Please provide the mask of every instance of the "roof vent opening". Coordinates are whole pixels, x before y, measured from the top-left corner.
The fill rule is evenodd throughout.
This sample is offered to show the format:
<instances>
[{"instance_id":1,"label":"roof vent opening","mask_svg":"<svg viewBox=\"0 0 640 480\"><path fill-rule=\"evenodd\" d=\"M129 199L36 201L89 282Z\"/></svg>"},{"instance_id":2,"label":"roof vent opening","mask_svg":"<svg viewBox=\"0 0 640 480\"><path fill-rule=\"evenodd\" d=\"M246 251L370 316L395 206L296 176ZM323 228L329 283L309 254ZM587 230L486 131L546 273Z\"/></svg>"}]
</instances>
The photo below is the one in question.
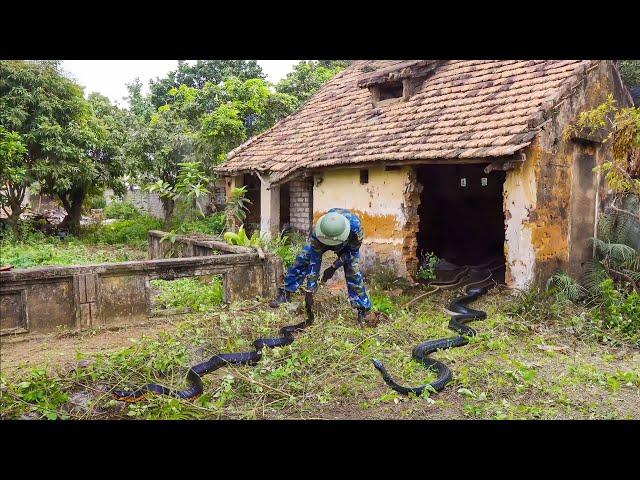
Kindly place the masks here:
<instances>
[{"instance_id":1,"label":"roof vent opening","mask_svg":"<svg viewBox=\"0 0 640 480\"><path fill-rule=\"evenodd\" d=\"M396 82L391 82L383 84L378 86L379 94L378 100L382 101L390 99L399 98L403 97L404 91L403 81L398 81Z\"/></svg>"}]
</instances>

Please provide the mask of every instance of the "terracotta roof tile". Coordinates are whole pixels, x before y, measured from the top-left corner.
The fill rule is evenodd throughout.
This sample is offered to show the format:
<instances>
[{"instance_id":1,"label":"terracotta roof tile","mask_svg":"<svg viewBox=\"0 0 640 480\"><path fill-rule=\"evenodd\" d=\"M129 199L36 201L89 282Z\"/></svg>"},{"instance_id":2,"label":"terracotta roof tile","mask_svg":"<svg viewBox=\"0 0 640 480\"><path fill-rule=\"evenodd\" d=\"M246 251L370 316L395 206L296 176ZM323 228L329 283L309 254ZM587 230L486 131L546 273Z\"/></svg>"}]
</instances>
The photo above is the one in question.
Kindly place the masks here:
<instances>
[{"instance_id":1,"label":"terracotta roof tile","mask_svg":"<svg viewBox=\"0 0 640 480\"><path fill-rule=\"evenodd\" d=\"M381 77L382 73L425 67L425 61L357 61L326 84L296 112L229 153L228 158L217 170L224 174L251 170L268 171L275 174L276 180L295 174L298 170L376 161L402 161L424 159L480 158L510 155L529 145L550 108L569 92L592 62L575 60L451 60L439 63L407 101L399 101L373 107L369 90L358 86Z\"/></svg>"}]
</instances>

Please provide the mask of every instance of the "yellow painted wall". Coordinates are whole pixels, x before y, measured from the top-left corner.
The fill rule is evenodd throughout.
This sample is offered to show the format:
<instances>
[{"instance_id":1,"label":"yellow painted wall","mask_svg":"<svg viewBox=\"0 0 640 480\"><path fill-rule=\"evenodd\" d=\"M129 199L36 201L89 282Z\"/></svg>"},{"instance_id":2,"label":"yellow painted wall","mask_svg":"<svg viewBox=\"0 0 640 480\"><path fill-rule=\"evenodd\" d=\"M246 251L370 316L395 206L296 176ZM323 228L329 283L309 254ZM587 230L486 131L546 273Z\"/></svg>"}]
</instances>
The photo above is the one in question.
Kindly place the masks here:
<instances>
[{"instance_id":1,"label":"yellow painted wall","mask_svg":"<svg viewBox=\"0 0 640 480\"><path fill-rule=\"evenodd\" d=\"M402 230L405 220L403 209L403 189L408 169L385 171L383 167L369 168L369 180L367 184L360 184L360 169L352 169L328 170L322 173L322 182L314 188L313 199L314 222L331 208L337 207L350 209L362 218L366 243L402 244Z\"/></svg>"},{"instance_id":2,"label":"yellow painted wall","mask_svg":"<svg viewBox=\"0 0 640 480\"><path fill-rule=\"evenodd\" d=\"M365 236L362 250L363 264L366 269L376 259L386 264L394 264L399 274L407 274L402 249L404 242L403 228L407 222L404 210L404 191L410 167L404 167L398 170L385 171L384 167L369 168L369 180L367 184L360 184L360 169L333 169L322 172L320 184L316 180L313 195L313 223L331 208L348 208L361 218Z\"/></svg>"}]
</instances>

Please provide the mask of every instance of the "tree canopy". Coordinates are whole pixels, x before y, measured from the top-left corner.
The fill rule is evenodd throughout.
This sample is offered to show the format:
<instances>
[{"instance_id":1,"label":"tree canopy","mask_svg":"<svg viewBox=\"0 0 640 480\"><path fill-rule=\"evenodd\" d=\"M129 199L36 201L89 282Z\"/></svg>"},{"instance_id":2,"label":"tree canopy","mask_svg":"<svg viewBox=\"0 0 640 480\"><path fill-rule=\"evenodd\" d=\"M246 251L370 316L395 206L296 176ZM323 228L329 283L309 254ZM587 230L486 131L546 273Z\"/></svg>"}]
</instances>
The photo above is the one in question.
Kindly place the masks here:
<instances>
[{"instance_id":1,"label":"tree canopy","mask_svg":"<svg viewBox=\"0 0 640 480\"><path fill-rule=\"evenodd\" d=\"M0 66L0 126L3 130L4 151L13 151L12 156L3 156L2 163L15 163L16 149L7 150L7 145L15 145L18 140L24 145L20 170L8 170L2 179L8 187L3 201L10 207L14 225L23 209L22 204L27 187L37 183L41 192L58 196L68 213L64 223L75 229L79 224L81 204L89 190L108 186L117 190L121 184L121 178L124 172L119 150L124 142L124 123L121 111L109 103L108 98L95 94L85 101L82 88L61 73L59 62L45 61L1 61Z\"/></svg>"}]
</instances>

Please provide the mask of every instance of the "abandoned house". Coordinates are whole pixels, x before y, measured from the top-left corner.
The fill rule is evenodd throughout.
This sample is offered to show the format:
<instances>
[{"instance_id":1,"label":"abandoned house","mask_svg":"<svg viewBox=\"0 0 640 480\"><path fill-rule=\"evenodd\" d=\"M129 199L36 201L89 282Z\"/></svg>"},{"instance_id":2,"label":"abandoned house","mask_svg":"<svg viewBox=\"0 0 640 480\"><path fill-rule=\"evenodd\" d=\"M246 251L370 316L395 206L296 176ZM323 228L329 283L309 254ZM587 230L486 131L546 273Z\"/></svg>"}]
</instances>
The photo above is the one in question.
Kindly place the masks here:
<instances>
[{"instance_id":1,"label":"abandoned house","mask_svg":"<svg viewBox=\"0 0 640 480\"><path fill-rule=\"evenodd\" d=\"M246 221L273 235L287 224L306 235L314 220L334 206L354 210L363 220L365 239L362 251L365 271L376 260L394 267L400 275L415 275L422 253L431 252L455 264L479 264L494 258L504 259L506 285L521 289L561 268L573 274L592 253L591 238L608 196L605 183L593 169L611 154L601 136L585 133L564 139L564 128L576 119L579 112L600 105L610 92L622 107L633 104L613 61L550 60L546 61L444 61L438 60L384 61L356 61L326 84L295 113L230 152L227 160L216 171L226 178L227 193L232 187L246 185L252 205Z\"/></svg>"}]
</instances>

